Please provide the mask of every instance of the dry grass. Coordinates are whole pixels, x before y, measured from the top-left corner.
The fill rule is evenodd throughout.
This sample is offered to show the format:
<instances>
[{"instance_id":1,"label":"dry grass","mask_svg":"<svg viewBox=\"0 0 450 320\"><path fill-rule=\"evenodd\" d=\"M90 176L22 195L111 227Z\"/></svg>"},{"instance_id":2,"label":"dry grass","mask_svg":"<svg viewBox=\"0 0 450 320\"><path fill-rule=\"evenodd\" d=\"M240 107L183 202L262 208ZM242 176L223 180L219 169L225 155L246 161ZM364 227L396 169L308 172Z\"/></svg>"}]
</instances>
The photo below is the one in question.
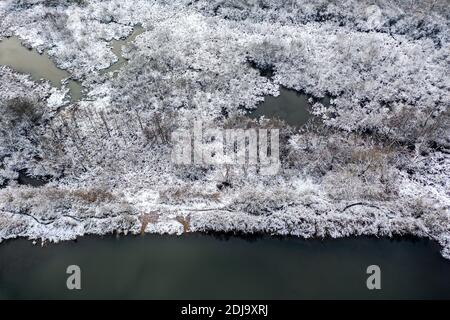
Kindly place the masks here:
<instances>
[{"instance_id":1,"label":"dry grass","mask_svg":"<svg viewBox=\"0 0 450 320\"><path fill-rule=\"evenodd\" d=\"M190 232L190 228L191 216L189 215L185 216L178 216L176 217L176 221L178 221L181 225L182 223L183 228L183 232L185 233Z\"/></svg>"},{"instance_id":2,"label":"dry grass","mask_svg":"<svg viewBox=\"0 0 450 320\"><path fill-rule=\"evenodd\" d=\"M154 211L152 212L146 213L139 216L139 220L141 223L141 227L140 232L142 236L145 232L146 228L148 225L149 224L155 224L157 223L159 219L159 215L158 212Z\"/></svg>"},{"instance_id":3,"label":"dry grass","mask_svg":"<svg viewBox=\"0 0 450 320\"><path fill-rule=\"evenodd\" d=\"M82 189L73 190L51 187L45 187L41 188L30 188L17 191L16 194L8 194L4 195L8 203L18 198L25 200L30 200L37 197L41 197L44 199L54 202L65 200L70 201L80 201L91 204L93 203L112 202L118 198L110 192L100 188Z\"/></svg>"},{"instance_id":4,"label":"dry grass","mask_svg":"<svg viewBox=\"0 0 450 320\"><path fill-rule=\"evenodd\" d=\"M70 196L78 198L86 202L92 203L99 202L109 202L115 199L114 195L113 195L109 192L102 189L101 189L95 188L97 189L81 190L77 190L70 192Z\"/></svg>"},{"instance_id":5,"label":"dry grass","mask_svg":"<svg viewBox=\"0 0 450 320\"><path fill-rule=\"evenodd\" d=\"M374 146L375 147L360 149L353 149L348 164L354 164L357 169L357 176L365 176L367 172L374 171L382 172L386 170L393 152L390 148L386 147L382 147Z\"/></svg>"}]
</instances>

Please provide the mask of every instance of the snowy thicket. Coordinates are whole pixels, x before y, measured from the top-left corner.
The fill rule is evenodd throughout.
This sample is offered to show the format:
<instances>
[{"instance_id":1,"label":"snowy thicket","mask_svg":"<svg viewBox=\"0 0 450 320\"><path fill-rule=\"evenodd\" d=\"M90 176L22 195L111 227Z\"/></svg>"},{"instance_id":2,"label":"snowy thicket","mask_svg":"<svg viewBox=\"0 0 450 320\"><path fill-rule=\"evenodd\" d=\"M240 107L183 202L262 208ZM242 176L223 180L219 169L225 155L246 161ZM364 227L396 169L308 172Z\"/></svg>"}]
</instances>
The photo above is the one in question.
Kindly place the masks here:
<instances>
[{"instance_id":1,"label":"snowy thicket","mask_svg":"<svg viewBox=\"0 0 450 320\"><path fill-rule=\"evenodd\" d=\"M413 2L409 1L301 1L239 0L217 1L17 0L0 2L0 37L17 36L26 45L48 53L58 67L68 70L85 87L87 94L81 101L67 102L65 89L58 90L45 83L36 83L6 67L0 67L0 131L0 216L0 240L20 236L55 240L69 239L88 233L137 232L236 231L296 235L306 237L409 234L428 237L441 243L444 256L450 257L450 127L449 30L450 10L445 0ZM200 119L213 128L281 127L281 169L277 176L260 176L250 167L176 166L171 160L170 133L177 129L191 129L194 121ZM305 92L316 98L331 96L331 105L314 104L315 123L299 130L271 120L250 121L242 116L269 95L277 95L281 86ZM127 62L115 75L101 72L117 60L108 43L131 34L135 25L141 25L145 31L122 49ZM20 170L26 170L29 175L51 177L48 184L38 188L18 185L16 179ZM274 71L270 77L262 73L262 69Z\"/></svg>"},{"instance_id":2,"label":"snowy thicket","mask_svg":"<svg viewBox=\"0 0 450 320\"><path fill-rule=\"evenodd\" d=\"M431 38L438 44L449 39L446 30L448 26L448 4L445 0L441 1L427 0L418 2L413 0L370 0L353 0L342 2L326 0L287 0L281 1L259 0L216 0L214 1L199 1L193 2L193 6L209 15L218 16L238 21L249 20L256 22L266 21L271 22L275 21L285 24L299 25L314 22L332 24L341 27L346 27L362 32L374 31L396 35L406 35L412 39Z\"/></svg>"},{"instance_id":3,"label":"snowy thicket","mask_svg":"<svg viewBox=\"0 0 450 320\"><path fill-rule=\"evenodd\" d=\"M7 181L17 178L17 172L28 167L34 167L37 173L42 167L37 164L39 149L38 143L41 139L41 134L44 126L56 112L58 108L64 104L66 92L52 87L47 83L36 83L31 80L29 76L15 73L9 68L0 66L0 110L2 110L0 117L0 157L1 161L0 172L0 186ZM45 175L45 171L40 173Z\"/></svg>"}]
</instances>

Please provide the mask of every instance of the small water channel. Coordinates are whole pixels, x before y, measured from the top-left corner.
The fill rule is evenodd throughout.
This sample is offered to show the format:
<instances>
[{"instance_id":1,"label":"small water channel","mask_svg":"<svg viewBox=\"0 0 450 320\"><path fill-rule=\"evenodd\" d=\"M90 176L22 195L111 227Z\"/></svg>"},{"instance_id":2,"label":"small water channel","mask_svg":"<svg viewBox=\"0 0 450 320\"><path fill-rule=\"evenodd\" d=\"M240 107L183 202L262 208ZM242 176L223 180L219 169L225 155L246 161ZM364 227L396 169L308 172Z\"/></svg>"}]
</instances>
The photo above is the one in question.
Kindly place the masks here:
<instances>
[{"instance_id":1,"label":"small water channel","mask_svg":"<svg viewBox=\"0 0 450 320\"><path fill-rule=\"evenodd\" d=\"M124 39L114 40L110 42L111 49L118 59L116 62L106 69L100 70L100 74L105 74L110 73L116 74L118 70L122 68L128 61L127 59L123 57L122 51L124 46L128 45L135 40L138 35L142 34L146 30L140 25L136 25L133 30L133 31L128 37Z\"/></svg>"}]
</instances>

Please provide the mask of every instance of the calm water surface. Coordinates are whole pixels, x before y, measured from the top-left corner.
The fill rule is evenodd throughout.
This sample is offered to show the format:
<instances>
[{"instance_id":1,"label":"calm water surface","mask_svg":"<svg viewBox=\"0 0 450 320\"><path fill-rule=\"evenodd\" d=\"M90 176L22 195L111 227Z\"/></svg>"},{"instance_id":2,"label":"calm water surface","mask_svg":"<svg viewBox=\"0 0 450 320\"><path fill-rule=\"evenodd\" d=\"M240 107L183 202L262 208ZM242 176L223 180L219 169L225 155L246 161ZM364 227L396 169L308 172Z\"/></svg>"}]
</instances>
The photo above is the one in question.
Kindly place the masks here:
<instances>
[{"instance_id":1,"label":"calm water surface","mask_svg":"<svg viewBox=\"0 0 450 320\"><path fill-rule=\"evenodd\" d=\"M57 68L51 59L46 53L42 54L38 53L35 49L30 50L23 46L17 37L12 37L1 40L0 42L0 65L6 65L21 73L29 74L33 80L38 81L44 79L49 81L54 87L61 88L63 79L68 79L68 85L70 94L72 100L80 100L82 93L82 87L78 82L70 79L70 75L67 71Z\"/></svg>"},{"instance_id":2,"label":"calm water surface","mask_svg":"<svg viewBox=\"0 0 450 320\"><path fill-rule=\"evenodd\" d=\"M279 96L276 97L272 96L267 96L263 102L253 111L248 115L252 118L258 118L262 116L269 118L276 118L284 121L288 124L294 127L300 127L310 120L312 117L311 111L312 105L309 101L311 96L281 87ZM330 105L330 98L323 98L318 101L326 105Z\"/></svg>"},{"instance_id":3,"label":"calm water surface","mask_svg":"<svg viewBox=\"0 0 450 320\"><path fill-rule=\"evenodd\" d=\"M328 240L306 240L295 238L272 238L265 236L251 241L232 236L217 236L197 234L188 234L180 237L172 236L147 235L140 237L130 236L118 238L114 236L81 238L76 242L65 242L42 247L24 239L8 241L0 245L0 297L4 299L15 298L118 298L241 299L347 298L366 299L399 298L450 298L450 262L440 257L438 245L430 241L409 239L396 240L367 238L355 238ZM79 292L66 290L66 267L73 264L81 266L82 288ZM366 267L373 264L380 265L382 276L380 291L369 291L366 287Z\"/></svg>"}]
</instances>

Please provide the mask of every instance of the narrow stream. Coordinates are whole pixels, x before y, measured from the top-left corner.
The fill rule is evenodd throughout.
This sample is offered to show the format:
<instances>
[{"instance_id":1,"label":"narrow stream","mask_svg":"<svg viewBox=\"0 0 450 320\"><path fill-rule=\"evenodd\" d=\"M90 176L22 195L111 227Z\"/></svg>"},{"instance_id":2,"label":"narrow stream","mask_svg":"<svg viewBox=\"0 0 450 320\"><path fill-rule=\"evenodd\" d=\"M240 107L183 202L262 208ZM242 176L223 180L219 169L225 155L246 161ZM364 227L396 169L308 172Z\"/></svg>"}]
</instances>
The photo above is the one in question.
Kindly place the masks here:
<instances>
[{"instance_id":1,"label":"narrow stream","mask_svg":"<svg viewBox=\"0 0 450 320\"><path fill-rule=\"evenodd\" d=\"M138 35L142 34L146 30L142 26L136 25L133 30L132 34L125 39L115 40L111 41L110 45L113 52L117 57L118 61L113 64L109 67L100 71L100 74L113 73L115 74L121 68L129 61L123 57L122 52L123 47L129 44L135 40Z\"/></svg>"}]
</instances>

